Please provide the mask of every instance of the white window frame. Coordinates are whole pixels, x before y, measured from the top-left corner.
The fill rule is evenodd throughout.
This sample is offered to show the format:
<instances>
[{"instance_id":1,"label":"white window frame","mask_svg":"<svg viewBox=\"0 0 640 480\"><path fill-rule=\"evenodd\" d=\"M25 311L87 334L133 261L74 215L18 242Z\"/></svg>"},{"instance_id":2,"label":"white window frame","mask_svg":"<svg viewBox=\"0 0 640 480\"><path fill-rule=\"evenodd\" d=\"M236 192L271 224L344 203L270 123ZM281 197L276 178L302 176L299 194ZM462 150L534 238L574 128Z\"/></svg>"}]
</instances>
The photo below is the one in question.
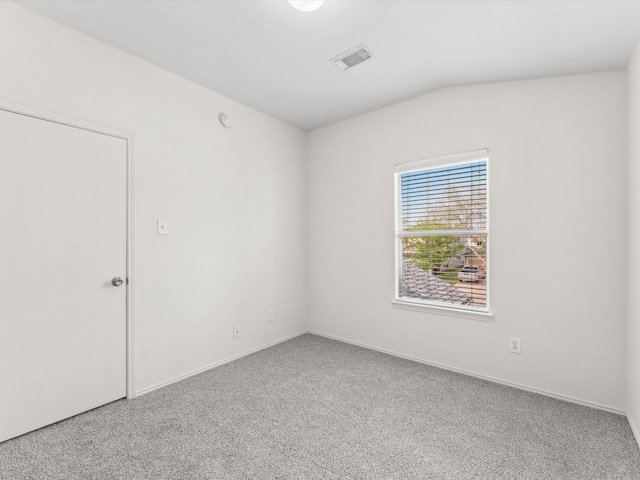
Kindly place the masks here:
<instances>
[{"instance_id":1,"label":"white window frame","mask_svg":"<svg viewBox=\"0 0 640 480\"><path fill-rule=\"evenodd\" d=\"M394 204L395 226L395 293L392 305L398 308L460 317L486 321L491 321L493 317L490 307L490 278L491 274L490 263L490 253L491 243L489 239L490 232L489 213L489 197L490 193L489 180L489 149L483 149L470 152L456 154L410 162L396 165L394 169ZM402 231L402 195L401 178L402 174L486 160L487 177L486 182L487 208L486 229L469 231L459 230L438 230L438 235L471 233L487 235L486 270L486 307L477 307L425 300L400 296L400 279L403 258L402 239L407 236L412 235Z\"/></svg>"}]
</instances>

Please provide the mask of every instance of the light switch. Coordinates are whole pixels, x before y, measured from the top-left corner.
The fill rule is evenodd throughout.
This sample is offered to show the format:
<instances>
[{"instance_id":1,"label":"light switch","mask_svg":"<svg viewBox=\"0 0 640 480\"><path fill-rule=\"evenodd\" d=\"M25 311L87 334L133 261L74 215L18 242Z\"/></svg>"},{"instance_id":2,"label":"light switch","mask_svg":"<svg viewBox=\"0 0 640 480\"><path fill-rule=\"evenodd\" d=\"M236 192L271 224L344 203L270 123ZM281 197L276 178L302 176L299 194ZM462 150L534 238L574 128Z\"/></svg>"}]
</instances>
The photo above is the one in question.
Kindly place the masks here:
<instances>
[{"instance_id":1,"label":"light switch","mask_svg":"<svg viewBox=\"0 0 640 480\"><path fill-rule=\"evenodd\" d=\"M168 221L164 220L158 220L157 223L157 234L160 235L168 235L169 231L168 230Z\"/></svg>"}]
</instances>

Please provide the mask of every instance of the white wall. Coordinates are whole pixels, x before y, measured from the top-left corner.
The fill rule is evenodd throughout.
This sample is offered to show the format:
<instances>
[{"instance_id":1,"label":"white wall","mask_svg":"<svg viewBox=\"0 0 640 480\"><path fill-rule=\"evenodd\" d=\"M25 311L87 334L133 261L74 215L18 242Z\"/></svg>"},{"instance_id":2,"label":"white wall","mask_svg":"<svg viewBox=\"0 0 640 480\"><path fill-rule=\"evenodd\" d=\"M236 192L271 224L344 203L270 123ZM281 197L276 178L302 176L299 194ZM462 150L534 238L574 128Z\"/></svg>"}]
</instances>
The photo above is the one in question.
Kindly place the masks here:
<instances>
[{"instance_id":1,"label":"white wall","mask_svg":"<svg viewBox=\"0 0 640 480\"><path fill-rule=\"evenodd\" d=\"M0 97L131 132L135 135L136 227L136 390L140 391L303 330L305 306L305 133L142 61L47 20L7 2L0 2ZM216 118L222 110L233 114L234 128L224 130ZM163 238L155 234L156 219L168 219L171 234ZM232 325L242 325L242 338L232 340ZM275 311L275 321L266 323L267 309Z\"/></svg>"},{"instance_id":2,"label":"white wall","mask_svg":"<svg viewBox=\"0 0 640 480\"><path fill-rule=\"evenodd\" d=\"M627 405L628 417L636 438L640 443L640 385L640 295L640 278L637 274L640 269L640 44L639 42L628 68L629 124L629 224L628 314L627 358L627 376L628 388Z\"/></svg>"},{"instance_id":3,"label":"white wall","mask_svg":"<svg viewBox=\"0 0 640 480\"><path fill-rule=\"evenodd\" d=\"M618 410L625 409L626 248L627 190L626 77L624 72L608 73L446 89L314 131L308 139L309 229L309 328L314 331ZM491 301L495 318L491 323L392 308L394 287L393 164L480 149L490 149ZM522 338L522 355L508 353L508 337Z\"/></svg>"},{"instance_id":4,"label":"white wall","mask_svg":"<svg viewBox=\"0 0 640 480\"><path fill-rule=\"evenodd\" d=\"M305 133L160 69L44 19L4 1L0 5L0 97L130 131L135 135L136 187L136 389L140 391L305 329L305 293L309 301L309 326L316 331L616 409L625 409L626 192L626 78L623 72L447 89L312 132L305 147ZM495 319L490 323L394 309L390 303L393 293L393 164L487 147L491 151L492 303ZM640 416L640 386L629 380L629 412ZM522 338L523 355L508 354L507 341L511 335ZM234 115L234 128L227 130L218 125L217 114L223 110ZM630 343L630 375L640 370L637 343ZM169 219L170 236L155 236L155 220ZM242 339L231 340L231 326L242 325ZM638 85L638 52L629 77ZM276 312L275 322L264 322L268 308ZM629 322L630 331L640 332L640 322ZM640 94L635 87L635 115ZM637 134L631 148L639 152Z\"/></svg>"}]
</instances>

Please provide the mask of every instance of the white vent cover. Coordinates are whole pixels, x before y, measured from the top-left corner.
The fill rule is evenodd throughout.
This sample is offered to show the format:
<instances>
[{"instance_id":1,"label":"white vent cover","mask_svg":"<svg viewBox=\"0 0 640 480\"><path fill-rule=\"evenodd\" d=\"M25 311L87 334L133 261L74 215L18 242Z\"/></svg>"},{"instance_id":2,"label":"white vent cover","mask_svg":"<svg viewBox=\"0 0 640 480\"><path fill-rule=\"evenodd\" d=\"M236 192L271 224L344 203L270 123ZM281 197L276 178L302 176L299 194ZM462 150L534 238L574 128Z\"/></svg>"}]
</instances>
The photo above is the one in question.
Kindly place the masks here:
<instances>
[{"instance_id":1,"label":"white vent cover","mask_svg":"<svg viewBox=\"0 0 640 480\"><path fill-rule=\"evenodd\" d=\"M330 60L343 70L346 70L367 60L371 58L372 55L368 48L361 44L335 57Z\"/></svg>"}]
</instances>

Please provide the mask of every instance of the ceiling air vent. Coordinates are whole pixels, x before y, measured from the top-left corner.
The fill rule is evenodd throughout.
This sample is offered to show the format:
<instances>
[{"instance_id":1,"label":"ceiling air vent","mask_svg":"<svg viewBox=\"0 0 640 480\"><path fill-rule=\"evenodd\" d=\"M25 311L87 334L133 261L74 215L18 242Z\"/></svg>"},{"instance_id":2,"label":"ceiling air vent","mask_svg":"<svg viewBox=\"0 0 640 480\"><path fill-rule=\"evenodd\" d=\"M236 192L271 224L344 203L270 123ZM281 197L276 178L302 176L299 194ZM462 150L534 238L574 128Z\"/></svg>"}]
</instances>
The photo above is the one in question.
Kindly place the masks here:
<instances>
[{"instance_id":1,"label":"ceiling air vent","mask_svg":"<svg viewBox=\"0 0 640 480\"><path fill-rule=\"evenodd\" d=\"M342 70L346 70L367 60L371 58L372 55L368 48L362 44L345 52L330 60L334 63Z\"/></svg>"}]
</instances>

